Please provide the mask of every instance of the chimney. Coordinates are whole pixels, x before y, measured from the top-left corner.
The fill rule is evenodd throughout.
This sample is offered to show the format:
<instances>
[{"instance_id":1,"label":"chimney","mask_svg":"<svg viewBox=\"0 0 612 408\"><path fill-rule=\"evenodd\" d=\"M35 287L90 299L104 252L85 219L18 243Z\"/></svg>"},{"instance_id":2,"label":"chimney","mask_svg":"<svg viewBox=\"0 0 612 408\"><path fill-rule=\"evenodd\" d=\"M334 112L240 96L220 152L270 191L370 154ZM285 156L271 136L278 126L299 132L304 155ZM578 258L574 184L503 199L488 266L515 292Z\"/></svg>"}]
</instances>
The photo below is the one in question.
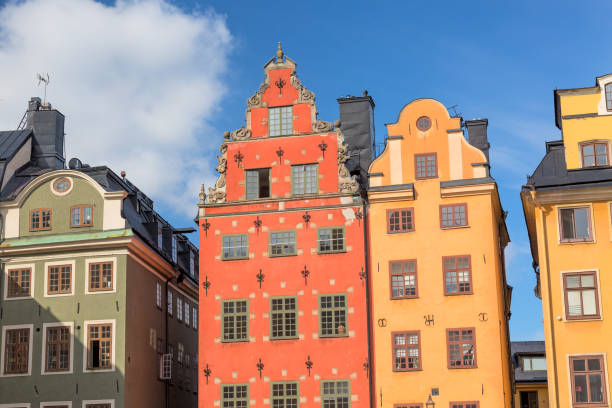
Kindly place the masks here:
<instances>
[{"instance_id":1,"label":"chimney","mask_svg":"<svg viewBox=\"0 0 612 408\"><path fill-rule=\"evenodd\" d=\"M351 175L356 175L361 188L366 189L368 185L368 168L375 155L374 104L372 97L368 95L367 91L364 91L363 96L358 97L352 96L341 97L337 99L339 104L341 128L345 138L345 142L348 146L348 150L349 158L345 164Z\"/></svg>"},{"instance_id":2,"label":"chimney","mask_svg":"<svg viewBox=\"0 0 612 408\"><path fill-rule=\"evenodd\" d=\"M36 166L46 169L64 169L65 159L63 155L64 143L64 115L52 108L50 103L41 103L41 99L37 97L32 97L29 102L26 120L26 127L33 130L32 159Z\"/></svg>"},{"instance_id":3,"label":"chimney","mask_svg":"<svg viewBox=\"0 0 612 408\"><path fill-rule=\"evenodd\" d=\"M489 151L490 145L488 141L487 133L488 119L478 119L468 120L464 121L468 134L468 140L471 145L481 150L485 155L487 163L489 163Z\"/></svg>"}]
</instances>

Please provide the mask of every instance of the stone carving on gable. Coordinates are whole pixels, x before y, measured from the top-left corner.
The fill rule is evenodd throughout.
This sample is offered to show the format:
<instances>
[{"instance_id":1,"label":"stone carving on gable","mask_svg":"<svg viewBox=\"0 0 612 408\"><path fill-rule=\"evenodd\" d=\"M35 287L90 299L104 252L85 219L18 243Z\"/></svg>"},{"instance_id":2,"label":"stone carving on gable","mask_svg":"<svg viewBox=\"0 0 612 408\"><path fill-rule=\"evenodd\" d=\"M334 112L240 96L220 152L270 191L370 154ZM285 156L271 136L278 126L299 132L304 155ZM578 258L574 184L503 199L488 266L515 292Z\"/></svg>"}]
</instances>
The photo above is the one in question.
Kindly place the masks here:
<instances>
[{"instance_id":1,"label":"stone carving on gable","mask_svg":"<svg viewBox=\"0 0 612 408\"><path fill-rule=\"evenodd\" d=\"M344 136L341 131L337 128L338 152L338 178L339 176L338 184L340 193L356 193L359 187L355 176L351 176L345 164L345 162L349 159L348 150L348 146L344 142Z\"/></svg>"},{"instance_id":2,"label":"stone carving on gable","mask_svg":"<svg viewBox=\"0 0 612 408\"><path fill-rule=\"evenodd\" d=\"M260 86L259 90L256 91L251 97L247 99L247 105L249 109L262 106L262 96L266 89L270 86L269 82L269 78L266 74L264 81Z\"/></svg>"},{"instance_id":3,"label":"stone carving on gable","mask_svg":"<svg viewBox=\"0 0 612 408\"><path fill-rule=\"evenodd\" d=\"M251 129L246 129L243 125L242 127L232 132L231 131L230 137L232 141L242 141L250 138L251 136Z\"/></svg>"},{"instance_id":4,"label":"stone carving on gable","mask_svg":"<svg viewBox=\"0 0 612 408\"><path fill-rule=\"evenodd\" d=\"M317 120L313 125L313 131L316 132L327 132L332 130L333 128L332 124L329 122L318 119Z\"/></svg>"},{"instance_id":5,"label":"stone carving on gable","mask_svg":"<svg viewBox=\"0 0 612 408\"><path fill-rule=\"evenodd\" d=\"M315 96L313 92L308 90L301 82L298 78L296 71L292 71L290 78L292 87L293 86L298 90L299 94L298 98L297 103L314 103Z\"/></svg>"},{"instance_id":6,"label":"stone carving on gable","mask_svg":"<svg viewBox=\"0 0 612 408\"><path fill-rule=\"evenodd\" d=\"M227 159L227 145L230 140L231 134L228 132L224 132L224 140L220 147L221 156L217 155L217 161L218 165L214 168L219 172L219 176L213 187L209 187L209 192L207 198L208 203L221 203L225 202L226 194L226 181Z\"/></svg>"}]
</instances>

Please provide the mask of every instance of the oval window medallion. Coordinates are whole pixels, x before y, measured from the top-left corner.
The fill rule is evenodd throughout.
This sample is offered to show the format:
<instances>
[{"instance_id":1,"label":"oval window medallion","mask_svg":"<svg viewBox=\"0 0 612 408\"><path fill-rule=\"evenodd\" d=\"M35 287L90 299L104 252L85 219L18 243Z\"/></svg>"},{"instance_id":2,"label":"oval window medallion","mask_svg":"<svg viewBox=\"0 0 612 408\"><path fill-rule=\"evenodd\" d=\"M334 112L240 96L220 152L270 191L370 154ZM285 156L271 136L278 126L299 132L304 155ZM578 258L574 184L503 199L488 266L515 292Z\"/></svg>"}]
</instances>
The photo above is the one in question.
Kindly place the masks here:
<instances>
[{"instance_id":1,"label":"oval window medallion","mask_svg":"<svg viewBox=\"0 0 612 408\"><path fill-rule=\"evenodd\" d=\"M426 116L422 116L417 120L416 125L418 129L422 131L426 131L430 129L431 127L431 119Z\"/></svg>"},{"instance_id":2,"label":"oval window medallion","mask_svg":"<svg viewBox=\"0 0 612 408\"><path fill-rule=\"evenodd\" d=\"M60 195L64 195L70 192L70 191L72 187L72 182L69 178L65 177L61 177L53 181L52 185L52 189L55 194Z\"/></svg>"}]
</instances>

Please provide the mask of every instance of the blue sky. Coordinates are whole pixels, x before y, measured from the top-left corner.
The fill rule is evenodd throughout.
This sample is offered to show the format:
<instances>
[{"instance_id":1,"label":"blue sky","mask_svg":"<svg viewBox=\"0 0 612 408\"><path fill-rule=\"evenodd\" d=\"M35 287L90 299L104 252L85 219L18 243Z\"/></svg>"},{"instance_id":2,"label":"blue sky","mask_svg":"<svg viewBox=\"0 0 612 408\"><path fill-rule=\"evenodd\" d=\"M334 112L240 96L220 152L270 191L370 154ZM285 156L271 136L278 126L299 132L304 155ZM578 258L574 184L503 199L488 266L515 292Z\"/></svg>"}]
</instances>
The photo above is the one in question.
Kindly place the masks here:
<instances>
[{"instance_id":1,"label":"blue sky","mask_svg":"<svg viewBox=\"0 0 612 408\"><path fill-rule=\"evenodd\" d=\"M512 241L507 250L507 276L514 290L510 336L514 339L543 339L540 301L532 294L535 281L519 196L520 187L544 154L544 141L561 138L553 120L553 89L592 86L597 76L612 72L612 54L610 50L612 3L603 1L498 1L398 2L344 1L268 2L168 0L181 11L181 17L150 5L157 0L137 0L122 3L104 2L123 11L114 13L102 10L89 0L59 0L65 7L54 7L44 0L27 0L16 4L0 0L0 10L15 12L13 26L9 18L0 19L0 89L0 129L13 128L23 113L26 98L37 92L32 71L20 79L25 66L51 71L50 99L67 115L67 123L80 125L68 130L67 147L94 165L109 161L117 172L127 167L128 176L156 200L156 208L177 226L192 226L196 207L180 192L162 194L172 179L162 179L169 174L192 180L181 188L194 196L199 182L213 182L214 158L224 130L233 130L243 125L246 100L258 88L263 78L263 64L274 55L276 42L282 41L285 53L297 62L300 80L316 94L320 117L328 122L339 118L336 98L347 94L360 95L365 88L374 99L377 139L381 142L386 135L385 123L394 122L401 108L415 98L434 97L448 106L455 105L465 119L488 117L492 175L497 179ZM155 162L160 152L171 155L169 146L177 146L168 166L149 178L128 162ZM106 111L117 105L111 120L104 118L99 127L90 125L99 119L89 111ZM121 31L128 27L137 27L143 38L140 44ZM164 143L135 160L129 156L166 138ZM136 119L149 112L156 126L148 128ZM100 128L107 132L83 143L81 137ZM97 58L84 58L88 51L79 44L87 42ZM138 116L128 114L139 104L148 105ZM143 16L150 24L134 24L134 15ZM84 109L92 100L102 100L97 109ZM87 144L108 139L108 145L92 148ZM133 140L134 150L123 139L128 129ZM34 40L15 47L27 35L37 35ZM28 28L48 26L43 36ZM202 91L195 97L189 94L189 84ZM73 47L78 55L69 56L70 42L79 40ZM28 85L5 94L14 83ZM155 106L168 107L167 113L155 111ZM33 54L45 56L32 65ZM118 142L127 155L118 155ZM156 127L164 130L151 139ZM111 80L114 75L129 84ZM91 88L91 99L82 92ZM6 68L14 60L12 72ZM65 37L52 37L66 31ZM123 74L128 67L133 75ZM189 110L199 104L203 109Z\"/></svg>"}]
</instances>

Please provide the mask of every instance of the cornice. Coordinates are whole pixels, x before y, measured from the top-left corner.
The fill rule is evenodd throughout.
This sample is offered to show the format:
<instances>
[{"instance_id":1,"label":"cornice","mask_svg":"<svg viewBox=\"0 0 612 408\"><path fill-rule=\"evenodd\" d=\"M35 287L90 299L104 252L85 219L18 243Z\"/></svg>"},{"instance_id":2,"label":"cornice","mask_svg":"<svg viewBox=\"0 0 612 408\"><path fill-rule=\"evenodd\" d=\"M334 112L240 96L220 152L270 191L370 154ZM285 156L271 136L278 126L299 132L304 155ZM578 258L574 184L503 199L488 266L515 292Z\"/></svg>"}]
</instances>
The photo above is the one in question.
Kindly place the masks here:
<instances>
[{"instance_id":1,"label":"cornice","mask_svg":"<svg viewBox=\"0 0 612 408\"><path fill-rule=\"evenodd\" d=\"M496 186L494 182L488 183L446 187L440 187L441 198L442 196L444 198L449 197L465 196L486 194L496 190Z\"/></svg>"}]
</instances>

